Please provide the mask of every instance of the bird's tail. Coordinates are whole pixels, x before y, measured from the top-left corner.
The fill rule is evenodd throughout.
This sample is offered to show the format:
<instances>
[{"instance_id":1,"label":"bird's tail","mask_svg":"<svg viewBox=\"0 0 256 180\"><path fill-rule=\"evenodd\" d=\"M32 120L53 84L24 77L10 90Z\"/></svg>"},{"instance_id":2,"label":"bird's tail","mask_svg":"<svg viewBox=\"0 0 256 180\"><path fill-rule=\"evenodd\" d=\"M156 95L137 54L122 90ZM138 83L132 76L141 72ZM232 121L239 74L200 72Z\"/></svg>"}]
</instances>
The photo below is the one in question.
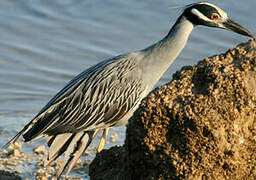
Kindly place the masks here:
<instances>
[{"instance_id":1,"label":"bird's tail","mask_svg":"<svg viewBox=\"0 0 256 180\"><path fill-rule=\"evenodd\" d=\"M23 136L28 130L32 128L35 122L37 122L38 118L35 118L29 123L19 132L10 140L0 148L0 152L2 152L2 150L8 148L8 146L12 143L16 142L20 137L21 136ZM35 139L40 137L43 135L39 135L36 137L32 139Z\"/></svg>"},{"instance_id":2,"label":"bird's tail","mask_svg":"<svg viewBox=\"0 0 256 180\"><path fill-rule=\"evenodd\" d=\"M51 136L49 138L47 143L49 147L49 151L46 165L50 164L55 160L62 154L64 153L64 160L61 166L58 170L57 175L57 177L60 177L64 170L68 167L66 174L67 175L71 170L77 161L93 140L98 132L98 130L94 131L90 131L74 133L68 133Z\"/></svg>"},{"instance_id":3,"label":"bird's tail","mask_svg":"<svg viewBox=\"0 0 256 180\"><path fill-rule=\"evenodd\" d=\"M19 132L19 133L14 136L14 137L1 147L0 146L0 151L1 153L3 149L7 149L10 144L16 142L21 135L22 135L22 131Z\"/></svg>"}]
</instances>

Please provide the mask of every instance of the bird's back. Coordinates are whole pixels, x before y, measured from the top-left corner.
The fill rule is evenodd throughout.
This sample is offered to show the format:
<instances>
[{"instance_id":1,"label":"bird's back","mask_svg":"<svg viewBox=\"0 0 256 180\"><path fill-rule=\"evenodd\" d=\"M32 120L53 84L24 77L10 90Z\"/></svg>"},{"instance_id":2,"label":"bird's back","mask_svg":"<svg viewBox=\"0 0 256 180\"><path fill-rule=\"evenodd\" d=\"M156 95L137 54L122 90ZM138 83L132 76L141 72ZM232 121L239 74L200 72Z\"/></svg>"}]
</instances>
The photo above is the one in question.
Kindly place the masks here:
<instances>
[{"instance_id":1,"label":"bird's back","mask_svg":"<svg viewBox=\"0 0 256 180\"><path fill-rule=\"evenodd\" d=\"M75 132L92 130L100 128L102 129L113 126L117 122L136 106L141 99L145 88L142 83L141 73L139 61L137 58L136 53L130 53L106 60L86 70L77 76L72 80L58 93L50 101L24 129L22 134L26 142L38 136L46 134L51 135L70 132L71 133Z\"/></svg>"}]
</instances>

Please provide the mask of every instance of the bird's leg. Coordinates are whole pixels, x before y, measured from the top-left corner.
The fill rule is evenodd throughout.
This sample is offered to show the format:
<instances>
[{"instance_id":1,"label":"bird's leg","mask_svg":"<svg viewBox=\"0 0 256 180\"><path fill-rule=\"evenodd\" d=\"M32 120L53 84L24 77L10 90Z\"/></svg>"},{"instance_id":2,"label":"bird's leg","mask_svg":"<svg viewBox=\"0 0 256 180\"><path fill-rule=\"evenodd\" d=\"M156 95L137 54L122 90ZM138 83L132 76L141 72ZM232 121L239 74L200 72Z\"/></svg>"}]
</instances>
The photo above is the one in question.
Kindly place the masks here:
<instances>
[{"instance_id":1,"label":"bird's leg","mask_svg":"<svg viewBox=\"0 0 256 180\"><path fill-rule=\"evenodd\" d=\"M99 145L97 149L97 153L101 152L103 149L105 144L106 138L108 134L109 128L105 128L107 129L104 129L101 139Z\"/></svg>"}]
</instances>

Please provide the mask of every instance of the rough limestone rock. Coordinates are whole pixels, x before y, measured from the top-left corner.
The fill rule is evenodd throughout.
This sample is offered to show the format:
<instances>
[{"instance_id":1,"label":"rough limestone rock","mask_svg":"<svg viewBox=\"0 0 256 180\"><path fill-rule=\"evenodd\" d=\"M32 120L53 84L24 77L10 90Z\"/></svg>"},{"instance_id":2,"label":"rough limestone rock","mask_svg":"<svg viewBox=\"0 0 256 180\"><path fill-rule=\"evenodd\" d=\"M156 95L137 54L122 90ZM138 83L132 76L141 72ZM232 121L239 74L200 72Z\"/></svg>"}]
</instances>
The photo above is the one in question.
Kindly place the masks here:
<instances>
[{"instance_id":1,"label":"rough limestone rock","mask_svg":"<svg viewBox=\"0 0 256 180\"><path fill-rule=\"evenodd\" d=\"M235 48L230 50L223 54L204 59L194 66L188 66L184 67L173 75L173 80L169 83L155 90L146 98L142 102L139 108L129 122L127 129L126 138L124 147L115 147L110 149L109 152L104 151L95 158L90 167L91 180L98 179L153 179L228 179L232 180L249 179L256 179L256 41L251 41L241 44ZM113 154L117 154L113 162Z\"/></svg>"}]
</instances>

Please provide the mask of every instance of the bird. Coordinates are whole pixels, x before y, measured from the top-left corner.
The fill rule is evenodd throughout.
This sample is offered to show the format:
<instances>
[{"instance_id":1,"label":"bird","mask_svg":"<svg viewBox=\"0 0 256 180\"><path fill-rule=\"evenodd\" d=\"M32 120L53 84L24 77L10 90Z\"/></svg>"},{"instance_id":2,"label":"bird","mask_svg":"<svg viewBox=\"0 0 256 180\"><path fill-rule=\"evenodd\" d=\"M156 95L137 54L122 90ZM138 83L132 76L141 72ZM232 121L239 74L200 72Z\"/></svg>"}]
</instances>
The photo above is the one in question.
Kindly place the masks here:
<instances>
[{"instance_id":1,"label":"bird","mask_svg":"<svg viewBox=\"0 0 256 180\"><path fill-rule=\"evenodd\" d=\"M177 20L166 35L159 41L143 49L119 55L115 57L107 59L85 70L76 76L45 105L25 127L4 146L5 147L14 142L22 135L25 143L43 136L48 137L47 144L49 148L47 159L47 164L51 163L64 153L64 161L55 176L60 177L66 169L66 175L70 172L77 161L95 138L99 132L103 132L97 151L100 152L104 147L109 128L125 125L138 107L142 99L145 98L154 87L164 73L174 61L185 46L190 35L193 29L198 26L204 26L224 29L232 31L255 39L254 35L245 28L240 25L229 18L226 12L219 7L208 2L197 2L185 6Z\"/></svg>"}]
</instances>

